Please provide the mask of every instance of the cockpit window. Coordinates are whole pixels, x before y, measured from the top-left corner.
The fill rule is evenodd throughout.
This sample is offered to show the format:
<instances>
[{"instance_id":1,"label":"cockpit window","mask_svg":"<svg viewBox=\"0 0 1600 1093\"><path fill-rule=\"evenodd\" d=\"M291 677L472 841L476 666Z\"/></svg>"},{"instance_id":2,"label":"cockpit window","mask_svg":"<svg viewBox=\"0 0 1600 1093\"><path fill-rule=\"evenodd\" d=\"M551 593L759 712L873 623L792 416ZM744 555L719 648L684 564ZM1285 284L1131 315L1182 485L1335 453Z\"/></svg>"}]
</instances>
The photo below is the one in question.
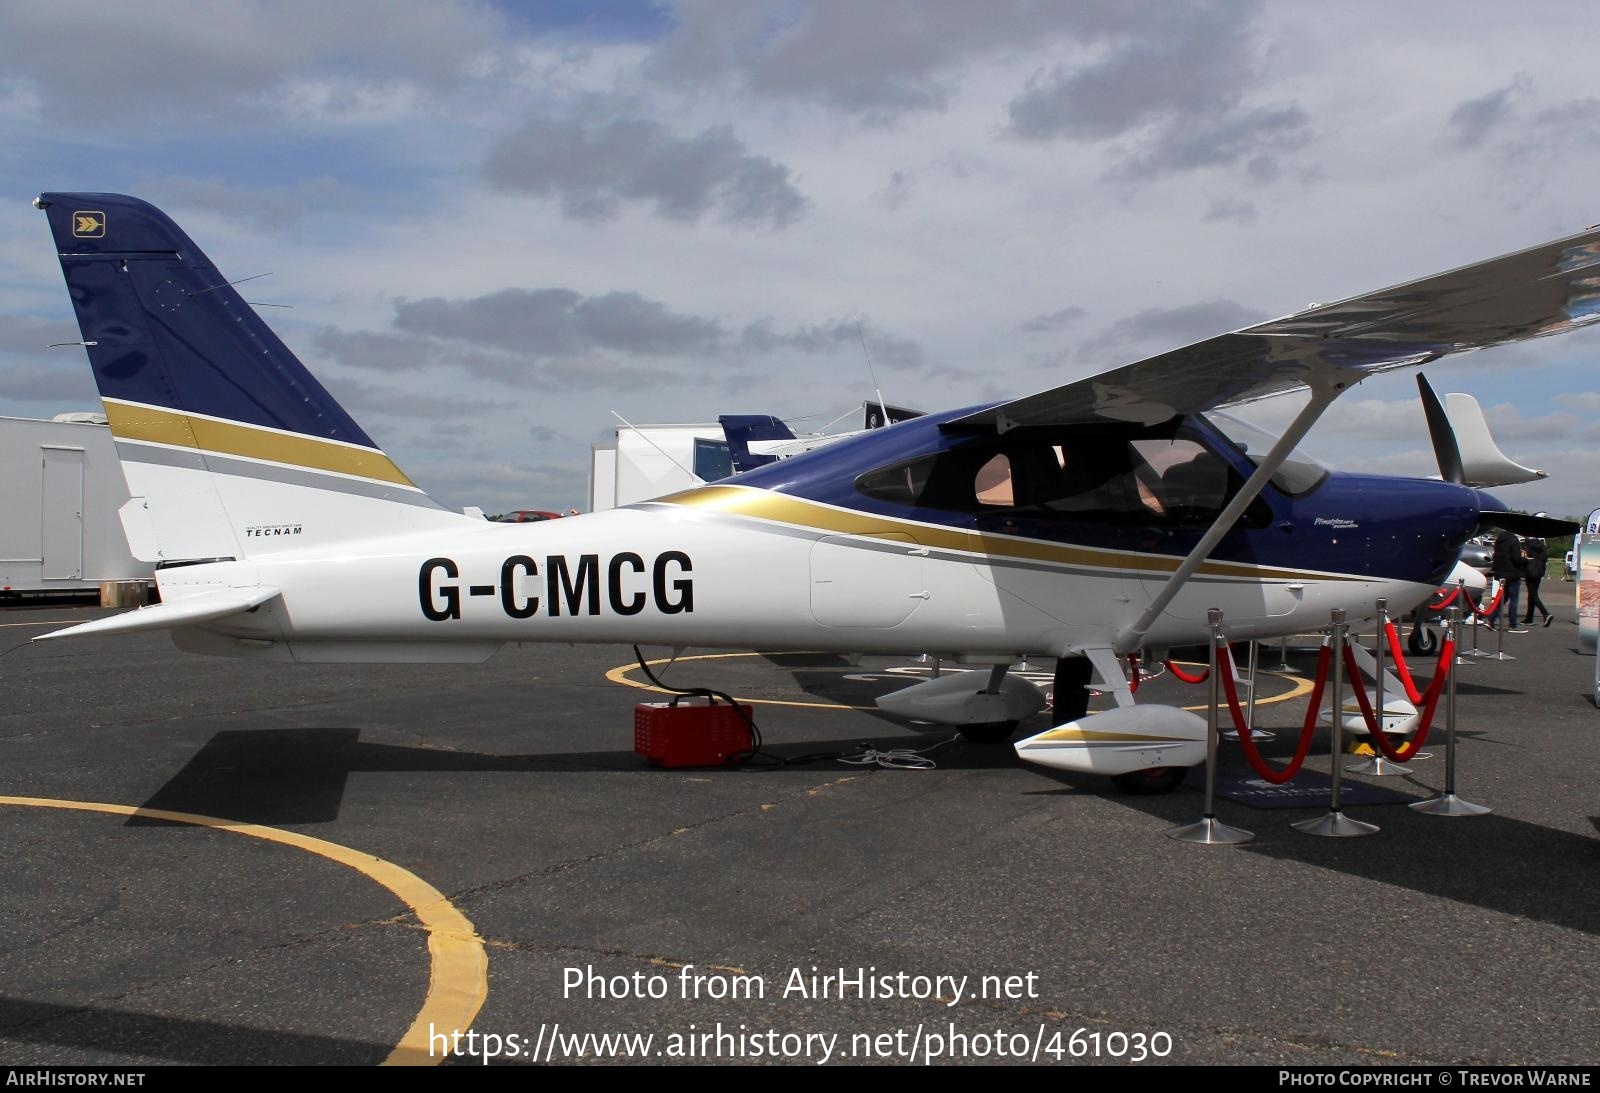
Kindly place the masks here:
<instances>
[{"instance_id":1,"label":"cockpit window","mask_svg":"<svg viewBox=\"0 0 1600 1093\"><path fill-rule=\"evenodd\" d=\"M1154 525L1209 525L1243 482L1223 457L1178 429L1179 421L1148 428L1121 426L1018 430L865 474L857 479L857 488L869 497L904 505L974 514L996 514L1034 520ZM1244 517L1245 525L1255 525L1267 518L1264 507L1256 504Z\"/></svg>"},{"instance_id":2,"label":"cockpit window","mask_svg":"<svg viewBox=\"0 0 1600 1093\"><path fill-rule=\"evenodd\" d=\"M1238 447L1254 465L1279 439L1268 431L1234 416L1220 411L1213 411L1203 416ZM1316 488L1330 473L1319 461L1298 449L1294 449L1270 480L1280 491L1290 496L1300 496Z\"/></svg>"}]
</instances>

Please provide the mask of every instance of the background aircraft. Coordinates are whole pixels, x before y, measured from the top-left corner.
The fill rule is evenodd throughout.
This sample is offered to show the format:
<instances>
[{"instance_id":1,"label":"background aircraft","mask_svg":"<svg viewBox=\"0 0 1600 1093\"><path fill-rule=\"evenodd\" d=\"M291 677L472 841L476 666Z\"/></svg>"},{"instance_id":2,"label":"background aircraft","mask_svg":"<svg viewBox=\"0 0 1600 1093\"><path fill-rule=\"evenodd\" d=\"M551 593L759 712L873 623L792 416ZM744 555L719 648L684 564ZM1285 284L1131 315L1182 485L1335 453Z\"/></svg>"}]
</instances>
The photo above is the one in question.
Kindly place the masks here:
<instances>
[{"instance_id":1,"label":"background aircraft","mask_svg":"<svg viewBox=\"0 0 1600 1093\"><path fill-rule=\"evenodd\" d=\"M161 605L61 630L45 637L167 628L187 651L297 661L479 661L508 641L617 642L938 654L993 669L981 692L954 676L899 697L902 712L999 736L1042 701L1036 688L1005 676L1019 654L1058 657L1056 722L1083 715L1091 662L1123 707L1132 707L1119 656L1204 640L1206 609L1222 607L1234 637L1265 637L1320 627L1335 606L1361 618L1382 595L1401 613L1431 594L1494 499L1459 482L1332 474L1293 449L1330 402L1370 374L1478 348L1570 330L1596 317L1599 231L1242 329L1023 399L917 417L680 494L571 520L496 525L443 509L414 484L317 382L176 224L149 204L117 194L49 193L40 195L133 498L121 513L133 554L156 563ZM1212 410L1304 387L1311 397L1284 434L1274 439ZM1122 715L1126 728L1151 734L1111 774L1173 764L1158 741L1181 739L1169 710L1143 705Z\"/></svg>"}]
</instances>

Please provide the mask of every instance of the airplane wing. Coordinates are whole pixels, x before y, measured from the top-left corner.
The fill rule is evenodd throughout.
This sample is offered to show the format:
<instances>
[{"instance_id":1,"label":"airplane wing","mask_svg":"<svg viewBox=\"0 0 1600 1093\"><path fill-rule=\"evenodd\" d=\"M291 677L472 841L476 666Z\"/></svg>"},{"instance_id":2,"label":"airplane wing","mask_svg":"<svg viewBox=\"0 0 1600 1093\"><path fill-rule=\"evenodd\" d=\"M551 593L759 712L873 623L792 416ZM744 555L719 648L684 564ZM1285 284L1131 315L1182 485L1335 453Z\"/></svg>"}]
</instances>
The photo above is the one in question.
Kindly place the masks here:
<instances>
[{"instance_id":1,"label":"airplane wing","mask_svg":"<svg viewBox=\"0 0 1600 1093\"><path fill-rule=\"evenodd\" d=\"M1259 399L1309 385L1319 374L1346 373L1353 382L1368 375L1457 353L1568 331L1600 318L1600 231L1600 226L1569 238L1227 333L1081 380L970 414L946 424L946 429L997 428L1120 420L1152 424L1169 418Z\"/></svg>"},{"instance_id":2,"label":"airplane wing","mask_svg":"<svg viewBox=\"0 0 1600 1093\"><path fill-rule=\"evenodd\" d=\"M214 620L258 606L279 595L279 588L259 586L250 588L231 588L163 603L69 627L35 637L32 641L41 641L70 636L86 636L169 628Z\"/></svg>"}]
</instances>

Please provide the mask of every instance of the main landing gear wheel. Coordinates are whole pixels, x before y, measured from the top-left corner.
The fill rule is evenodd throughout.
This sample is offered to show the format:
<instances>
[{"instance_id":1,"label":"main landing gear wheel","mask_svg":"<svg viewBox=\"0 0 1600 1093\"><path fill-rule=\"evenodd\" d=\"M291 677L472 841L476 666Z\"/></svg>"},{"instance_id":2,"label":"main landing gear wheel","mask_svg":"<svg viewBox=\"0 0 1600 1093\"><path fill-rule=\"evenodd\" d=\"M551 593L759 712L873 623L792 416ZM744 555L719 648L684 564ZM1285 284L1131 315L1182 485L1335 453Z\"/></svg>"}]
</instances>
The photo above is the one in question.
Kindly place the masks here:
<instances>
[{"instance_id":1,"label":"main landing gear wheel","mask_svg":"<svg viewBox=\"0 0 1600 1093\"><path fill-rule=\"evenodd\" d=\"M1407 648L1414 656L1421 656L1430 655L1437 651L1439 644L1438 636L1428 627L1419 623L1410 633L1407 640Z\"/></svg>"},{"instance_id":2,"label":"main landing gear wheel","mask_svg":"<svg viewBox=\"0 0 1600 1093\"><path fill-rule=\"evenodd\" d=\"M1176 766L1151 768L1113 776L1112 781L1119 791L1132 795L1152 795L1169 793L1182 783L1187 775L1189 768Z\"/></svg>"},{"instance_id":3,"label":"main landing gear wheel","mask_svg":"<svg viewBox=\"0 0 1600 1093\"><path fill-rule=\"evenodd\" d=\"M983 744L1003 744L1008 742L1018 729L1020 722L1016 720L1006 720L993 722L968 724L959 726L958 731L967 741Z\"/></svg>"}]
</instances>

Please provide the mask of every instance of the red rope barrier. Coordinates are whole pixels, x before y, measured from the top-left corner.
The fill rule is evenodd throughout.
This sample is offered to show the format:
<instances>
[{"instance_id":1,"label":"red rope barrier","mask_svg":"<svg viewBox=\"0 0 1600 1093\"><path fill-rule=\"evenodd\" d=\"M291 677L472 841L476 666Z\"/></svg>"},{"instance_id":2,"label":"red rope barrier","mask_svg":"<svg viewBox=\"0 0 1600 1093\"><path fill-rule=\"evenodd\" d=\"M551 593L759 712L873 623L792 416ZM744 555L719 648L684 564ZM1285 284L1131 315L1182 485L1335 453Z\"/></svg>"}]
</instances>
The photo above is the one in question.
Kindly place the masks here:
<instances>
[{"instance_id":1,"label":"red rope barrier","mask_svg":"<svg viewBox=\"0 0 1600 1093\"><path fill-rule=\"evenodd\" d=\"M1418 690L1403 654L1397 630L1392 621L1386 621L1386 634L1397 674L1405 689L1408 699L1414 704L1423 702L1423 695Z\"/></svg>"},{"instance_id":2,"label":"red rope barrier","mask_svg":"<svg viewBox=\"0 0 1600 1093\"><path fill-rule=\"evenodd\" d=\"M1431 613L1443 611L1453 603L1461 592L1462 586L1459 585L1450 591L1449 595L1435 605L1430 605L1425 609ZM1437 596L1442 589L1434 591Z\"/></svg>"},{"instance_id":3,"label":"red rope barrier","mask_svg":"<svg viewBox=\"0 0 1600 1093\"><path fill-rule=\"evenodd\" d=\"M1464 593L1463 598L1471 613L1480 617L1491 617L1498 608L1505 593L1505 585L1502 584L1490 604L1486 607L1482 607L1473 601L1470 595Z\"/></svg>"},{"instance_id":4,"label":"red rope barrier","mask_svg":"<svg viewBox=\"0 0 1600 1093\"><path fill-rule=\"evenodd\" d=\"M1187 684L1197 684L1205 682L1209 679L1210 668L1208 667L1197 675L1189 675L1177 666L1176 662L1169 659L1164 661L1166 668L1180 681Z\"/></svg>"},{"instance_id":5,"label":"red rope barrier","mask_svg":"<svg viewBox=\"0 0 1600 1093\"><path fill-rule=\"evenodd\" d=\"M1332 660L1330 648L1325 644L1320 650L1316 678L1297 748L1288 765L1279 772L1267 764L1256 748L1252 734L1252 727L1247 723L1240 706L1235 683L1231 651L1225 644L1218 657L1221 680L1240 743L1248 762L1261 778L1275 785L1287 783L1298 773L1309 752L1316 725L1316 719Z\"/></svg>"},{"instance_id":6,"label":"red rope barrier","mask_svg":"<svg viewBox=\"0 0 1600 1093\"><path fill-rule=\"evenodd\" d=\"M1444 684L1455 656L1455 643L1448 637L1441 648L1440 662L1423 698L1424 708L1420 716L1418 730L1411 741L1399 748L1392 747L1382 726L1381 718L1375 715L1353 650L1347 645L1345 649L1346 668L1357 698L1357 703L1374 745L1387 758L1395 762L1404 762L1416 754L1427 738ZM1337 711L1335 716L1342 716L1342 711Z\"/></svg>"}]
</instances>

